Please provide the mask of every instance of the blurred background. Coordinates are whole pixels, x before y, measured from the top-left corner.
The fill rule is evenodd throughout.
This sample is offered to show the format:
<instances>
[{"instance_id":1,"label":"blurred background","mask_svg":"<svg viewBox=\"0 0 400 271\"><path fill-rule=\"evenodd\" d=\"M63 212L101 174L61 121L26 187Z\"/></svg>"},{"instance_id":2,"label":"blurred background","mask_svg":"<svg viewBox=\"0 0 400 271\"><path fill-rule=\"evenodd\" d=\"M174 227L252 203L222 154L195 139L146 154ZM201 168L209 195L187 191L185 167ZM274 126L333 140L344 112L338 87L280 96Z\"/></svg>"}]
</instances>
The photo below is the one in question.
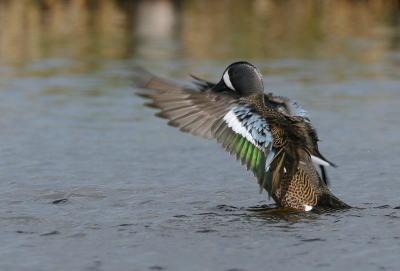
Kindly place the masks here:
<instances>
[{"instance_id":1,"label":"blurred background","mask_svg":"<svg viewBox=\"0 0 400 271\"><path fill-rule=\"evenodd\" d=\"M397 0L137 0L0 0L0 270L263 270L267 267L289 271L295 267L302 270L398 270L398 240L400 153L400 4ZM156 74L182 82L190 81L189 73L210 80L218 81L228 64L240 60L250 61L263 73L265 91L292 98L306 109L322 140L319 145L324 156L340 167L328 170L331 192L355 208L345 213L315 214L257 213L249 209L272 204L265 193L261 194L251 173L247 172L215 143L182 133L166 125L166 121L154 117L155 110L144 107L132 80L135 67L142 66Z\"/></svg>"},{"instance_id":2,"label":"blurred background","mask_svg":"<svg viewBox=\"0 0 400 271\"><path fill-rule=\"evenodd\" d=\"M329 72L333 78L345 79L352 76L380 78L389 76L398 77L400 32L399 27L399 0L313 0L291 1L258 0L246 1L234 0L208 1L148 0L144 1L104 0L100 1L92 0L45 0L41 1L1 0L0 5L0 55L3 72L10 76L17 76L21 73L40 76L58 73L79 74L104 69L108 62L127 60L141 61L148 66L173 66L172 71L230 62L237 59L253 60L263 62L284 59L321 60L330 61Z\"/></svg>"}]
</instances>

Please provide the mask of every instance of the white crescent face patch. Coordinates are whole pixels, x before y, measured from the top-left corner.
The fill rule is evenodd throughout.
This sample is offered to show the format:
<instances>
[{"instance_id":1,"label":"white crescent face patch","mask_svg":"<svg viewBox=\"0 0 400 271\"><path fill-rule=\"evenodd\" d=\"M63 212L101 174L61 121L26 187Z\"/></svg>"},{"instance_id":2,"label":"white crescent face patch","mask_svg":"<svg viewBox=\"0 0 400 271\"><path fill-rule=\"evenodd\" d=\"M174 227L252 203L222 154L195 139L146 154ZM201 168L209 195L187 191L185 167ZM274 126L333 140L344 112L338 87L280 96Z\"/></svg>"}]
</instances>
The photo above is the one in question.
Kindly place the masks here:
<instances>
[{"instance_id":1,"label":"white crescent face patch","mask_svg":"<svg viewBox=\"0 0 400 271\"><path fill-rule=\"evenodd\" d=\"M224 82L226 85L226 86L230 88L230 89L235 91L235 89L232 84L230 80L229 72L228 74L229 69L224 73L223 78Z\"/></svg>"}]
</instances>

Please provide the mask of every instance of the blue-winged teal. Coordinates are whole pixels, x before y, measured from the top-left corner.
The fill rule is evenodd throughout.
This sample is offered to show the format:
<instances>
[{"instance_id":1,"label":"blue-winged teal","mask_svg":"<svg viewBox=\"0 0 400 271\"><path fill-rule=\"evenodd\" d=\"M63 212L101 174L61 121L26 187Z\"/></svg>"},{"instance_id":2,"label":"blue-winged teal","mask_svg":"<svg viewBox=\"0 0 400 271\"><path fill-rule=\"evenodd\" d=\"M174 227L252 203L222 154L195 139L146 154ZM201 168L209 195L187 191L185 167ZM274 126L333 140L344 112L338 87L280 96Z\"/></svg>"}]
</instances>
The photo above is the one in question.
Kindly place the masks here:
<instances>
[{"instance_id":1,"label":"blue-winged teal","mask_svg":"<svg viewBox=\"0 0 400 271\"><path fill-rule=\"evenodd\" d=\"M264 93L263 79L258 69L248 62L236 62L227 67L223 74L222 79L216 84L192 76L195 80L196 87L187 87L178 85L152 75L144 71L139 72L136 77L142 81L140 87L152 90L137 94L153 100L147 106L162 109L156 116L169 119L168 125L179 127L181 131L190 133L208 139L216 139L231 155L236 154L236 158L242 162L247 168L252 170L260 186L260 193L264 188L279 206L304 210L349 208L350 206L340 200L331 193L327 187L324 166L334 165L320 154L317 143L318 137L305 111L295 102L285 97ZM314 162L321 167L323 177L322 179L315 167Z\"/></svg>"}]
</instances>

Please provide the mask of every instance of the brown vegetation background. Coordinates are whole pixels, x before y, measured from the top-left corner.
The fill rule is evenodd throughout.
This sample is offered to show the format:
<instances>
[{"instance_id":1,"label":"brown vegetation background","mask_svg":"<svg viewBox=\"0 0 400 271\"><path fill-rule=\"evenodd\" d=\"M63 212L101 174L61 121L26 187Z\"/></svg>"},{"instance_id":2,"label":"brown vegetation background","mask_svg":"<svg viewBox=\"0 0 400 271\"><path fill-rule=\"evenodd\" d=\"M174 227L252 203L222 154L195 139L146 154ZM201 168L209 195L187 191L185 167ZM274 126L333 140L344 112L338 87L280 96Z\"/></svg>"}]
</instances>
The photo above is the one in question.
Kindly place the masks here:
<instances>
[{"instance_id":1,"label":"brown vegetation background","mask_svg":"<svg viewBox=\"0 0 400 271\"><path fill-rule=\"evenodd\" d=\"M296 58L316 59L349 58L364 63L391 61L388 52L398 50L400 37L399 24L399 0L304 0L300 1L268 0L175 1L161 0L136 1L96 0L45 0L39 1L9 0L0 2L0 57L4 65L19 65L43 58L55 58L84 59L96 57L122 59L138 58L159 59L189 58L197 61L210 59L217 60L233 58L261 59Z\"/></svg>"}]
</instances>

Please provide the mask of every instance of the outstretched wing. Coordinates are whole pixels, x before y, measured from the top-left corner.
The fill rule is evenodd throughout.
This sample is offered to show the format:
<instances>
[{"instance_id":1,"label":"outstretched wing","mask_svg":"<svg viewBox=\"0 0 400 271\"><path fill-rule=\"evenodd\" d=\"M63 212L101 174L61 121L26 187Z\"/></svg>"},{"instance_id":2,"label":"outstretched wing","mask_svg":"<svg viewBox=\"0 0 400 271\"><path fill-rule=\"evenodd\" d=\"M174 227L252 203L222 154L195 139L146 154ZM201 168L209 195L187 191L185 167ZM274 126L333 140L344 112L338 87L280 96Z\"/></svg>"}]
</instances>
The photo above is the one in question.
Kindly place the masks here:
<instances>
[{"instance_id":1,"label":"outstretched wing","mask_svg":"<svg viewBox=\"0 0 400 271\"><path fill-rule=\"evenodd\" d=\"M236 94L213 93L209 91L200 92L190 88L171 83L155 76L151 76L147 73L147 82L142 82L141 88L153 90L137 93L138 95L152 100L147 106L162 109L155 116L171 120L167 124L178 128L182 131L208 139L216 139L231 155L236 154L237 160L241 160L242 165L246 165L247 170L252 170L260 185L261 191L264 187L270 195L277 186L273 184L278 175L283 175L283 155L273 147L273 138L266 120L256 113L250 105L238 100Z\"/></svg>"}]
</instances>

